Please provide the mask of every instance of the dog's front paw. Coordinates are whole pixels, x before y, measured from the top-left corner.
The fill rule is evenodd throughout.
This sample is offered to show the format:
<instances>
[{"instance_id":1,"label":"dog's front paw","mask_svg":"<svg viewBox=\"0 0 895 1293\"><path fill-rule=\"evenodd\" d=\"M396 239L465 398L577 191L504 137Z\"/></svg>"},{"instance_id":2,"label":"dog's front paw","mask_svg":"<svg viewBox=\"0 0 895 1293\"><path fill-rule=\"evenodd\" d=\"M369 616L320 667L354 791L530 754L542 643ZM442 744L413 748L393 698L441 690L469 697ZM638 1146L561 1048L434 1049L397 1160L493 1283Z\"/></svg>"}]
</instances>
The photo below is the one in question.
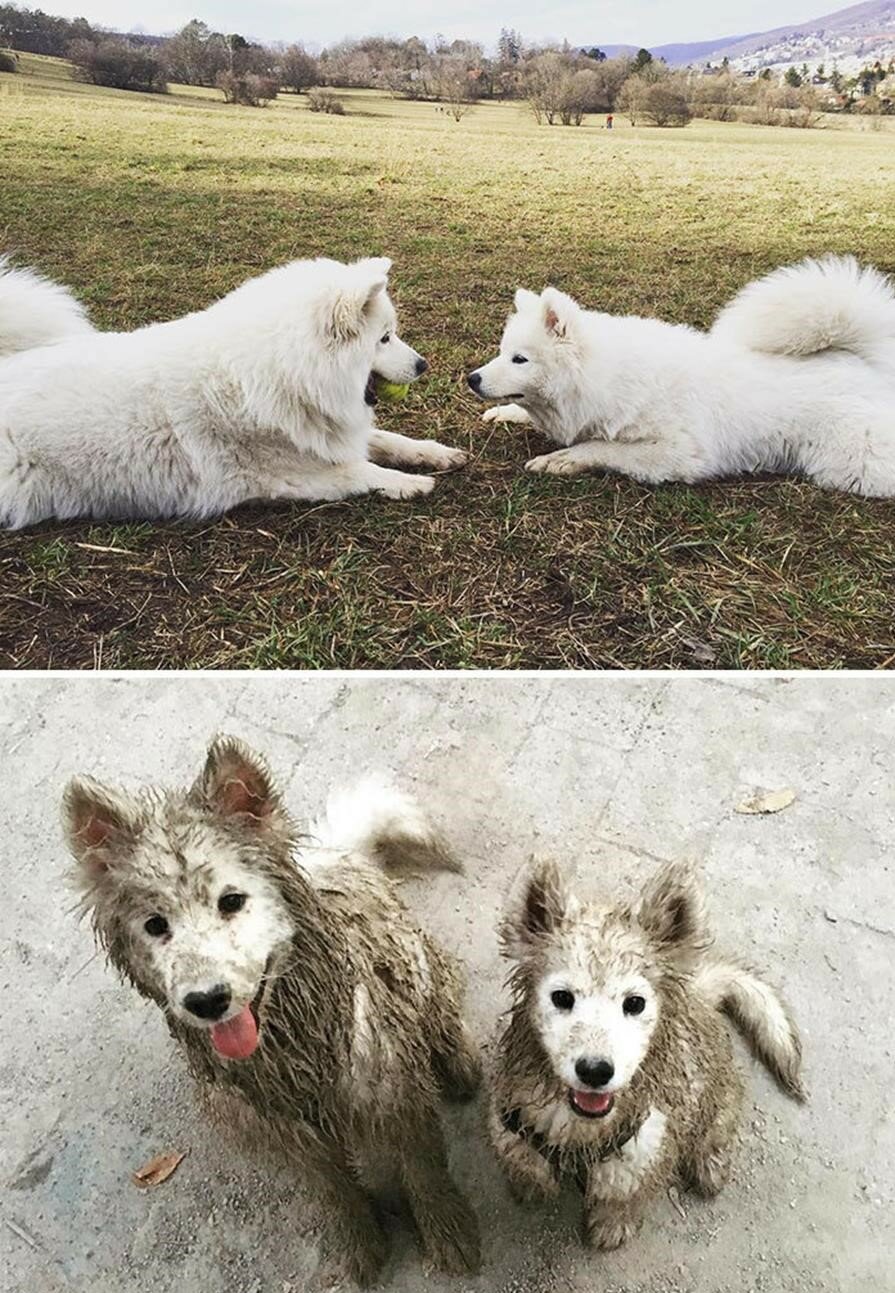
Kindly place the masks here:
<instances>
[{"instance_id":1,"label":"dog's front paw","mask_svg":"<svg viewBox=\"0 0 895 1293\"><path fill-rule=\"evenodd\" d=\"M730 1155L725 1151L717 1151L713 1153L708 1153L693 1162L689 1175L689 1185L705 1198L713 1198L723 1189L729 1179L731 1166Z\"/></svg>"},{"instance_id":2,"label":"dog's front paw","mask_svg":"<svg viewBox=\"0 0 895 1293\"><path fill-rule=\"evenodd\" d=\"M531 421L530 416L524 408L517 404L510 404L502 406L496 406L489 409L482 415L482 421L486 423L527 423Z\"/></svg>"},{"instance_id":3,"label":"dog's front paw","mask_svg":"<svg viewBox=\"0 0 895 1293\"><path fill-rule=\"evenodd\" d=\"M378 487L378 491L388 498L401 500L428 495L432 492L435 486L434 477L422 475L413 475L397 472L392 472L388 481Z\"/></svg>"},{"instance_id":4,"label":"dog's front paw","mask_svg":"<svg viewBox=\"0 0 895 1293\"><path fill-rule=\"evenodd\" d=\"M425 1235L425 1246L427 1255L432 1265L438 1270L451 1275L465 1275L477 1273L481 1265L481 1247L478 1223L472 1209L459 1195L438 1217L429 1217Z\"/></svg>"},{"instance_id":5,"label":"dog's front paw","mask_svg":"<svg viewBox=\"0 0 895 1293\"><path fill-rule=\"evenodd\" d=\"M341 1263L348 1278L361 1288L369 1288L377 1282L388 1256L388 1245L385 1235L377 1228L364 1235L363 1240L357 1240L345 1253Z\"/></svg>"},{"instance_id":6,"label":"dog's front paw","mask_svg":"<svg viewBox=\"0 0 895 1293\"><path fill-rule=\"evenodd\" d=\"M540 1176L515 1174L507 1176L508 1187L515 1202L523 1206L540 1205L556 1199L560 1193L560 1183L551 1172Z\"/></svg>"},{"instance_id":7,"label":"dog's front paw","mask_svg":"<svg viewBox=\"0 0 895 1293\"><path fill-rule=\"evenodd\" d=\"M605 1251L618 1249L637 1233L638 1226L635 1221L618 1217L606 1218L608 1217L586 1217L584 1231L585 1243L590 1247Z\"/></svg>"},{"instance_id":8,"label":"dog's front paw","mask_svg":"<svg viewBox=\"0 0 895 1293\"><path fill-rule=\"evenodd\" d=\"M526 471L536 474L548 474L566 477L581 474L580 464L566 455L566 451L560 451L532 459L526 465Z\"/></svg>"},{"instance_id":9,"label":"dog's front paw","mask_svg":"<svg viewBox=\"0 0 895 1293\"><path fill-rule=\"evenodd\" d=\"M433 471L447 472L459 470L466 466L469 460L469 456L465 451L446 446L436 442L427 442L428 453L424 465Z\"/></svg>"}]
</instances>

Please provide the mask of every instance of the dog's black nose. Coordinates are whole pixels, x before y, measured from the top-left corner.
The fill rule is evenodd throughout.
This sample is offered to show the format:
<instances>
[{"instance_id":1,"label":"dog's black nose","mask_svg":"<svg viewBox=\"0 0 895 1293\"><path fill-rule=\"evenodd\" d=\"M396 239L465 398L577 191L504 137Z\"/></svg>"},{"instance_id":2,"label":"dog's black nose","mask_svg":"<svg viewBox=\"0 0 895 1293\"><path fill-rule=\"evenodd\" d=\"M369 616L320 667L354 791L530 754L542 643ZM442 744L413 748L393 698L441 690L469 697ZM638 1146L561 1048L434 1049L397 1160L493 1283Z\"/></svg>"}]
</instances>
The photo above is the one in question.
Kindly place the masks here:
<instances>
[{"instance_id":1,"label":"dog's black nose","mask_svg":"<svg viewBox=\"0 0 895 1293\"><path fill-rule=\"evenodd\" d=\"M482 377L480 372L476 371L468 375L468 385L475 391L479 391L482 384Z\"/></svg>"},{"instance_id":2,"label":"dog's black nose","mask_svg":"<svg viewBox=\"0 0 895 1293\"><path fill-rule=\"evenodd\" d=\"M614 1067L611 1062L604 1060L595 1061L588 1059L580 1059L576 1062L575 1069L576 1075L588 1086L595 1089L603 1087L610 1082L614 1075Z\"/></svg>"},{"instance_id":3,"label":"dog's black nose","mask_svg":"<svg viewBox=\"0 0 895 1293\"><path fill-rule=\"evenodd\" d=\"M224 1014L230 1005L231 995L229 988L225 985L219 984L206 992L191 992L186 994L183 1000L184 1008L199 1018L206 1020L217 1020Z\"/></svg>"},{"instance_id":4,"label":"dog's black nose","mask_svg":"<svg viewBox=\"0 0 895 1293\"><path fill-rule=\"evenodd\" d=\"M427 371L428 367L427 361L423 357L418 357L415 366L417 375L421 375Z\"/></svg>"}]
</instances>

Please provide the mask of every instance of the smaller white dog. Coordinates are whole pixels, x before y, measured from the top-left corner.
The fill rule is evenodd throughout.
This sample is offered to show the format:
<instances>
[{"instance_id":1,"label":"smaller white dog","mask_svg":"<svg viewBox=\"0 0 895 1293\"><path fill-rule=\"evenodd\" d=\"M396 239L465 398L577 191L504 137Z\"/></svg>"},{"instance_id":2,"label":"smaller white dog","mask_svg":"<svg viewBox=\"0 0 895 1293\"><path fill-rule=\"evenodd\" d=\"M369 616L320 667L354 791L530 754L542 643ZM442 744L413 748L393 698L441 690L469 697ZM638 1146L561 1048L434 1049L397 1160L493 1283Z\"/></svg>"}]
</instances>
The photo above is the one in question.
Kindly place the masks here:
<instances>
[{"instance_id":1,"label":"smaller white dog","mask_svg":"<svg viewBox=\"0 0 895 1293\"><path fill-rule=\"evenodd\" d=\"M29 272L0 267L0 527L17 528L52 518L206 518L252 500L335 500L371 491L402 499L431 492L434 478L390 469L386 464L443 471L463 466L465 454L432 441L416 441L375 428L371 411L376 376L395 384L412 383L427 367L425 360L396 336L396 313L387 293L388 259L366 259L350 265L321 259L294 262L247 282L205 311L128 333L97 333L67 291Z\"/></svg>"},{"instance_id":2,"label":"smaller white dog","mask_svg":"<svg viewBox=\"0 0 895 1293\"><path fill-rule=\"evenodd\" d=\"M545 861L530 870L521 902L513 906L501 928L502 951L512 962L513 1005L499 1046L492 1088L491 1137L514 1195L526 1202L557 1197L563 1177L578 1183L584 1198L584 1241L602 1249L616 1248L633 1235L650 1203L675 1184L686 1184L705 1196L715 1196L725 1183L741 1120L744 1089L723 1015L727 1015L782 1088L795 1099L802 1100L800 1036L783 1001L763 979L736 960L714 952L701 889L690 867L669 864L649 881L637 905L606 903L579 896L556 866Z\"/></svg>"},{"instance_id":3,"label":"smaller white dog","mask_svg":"<svg viewBox=\"0 0 895 1293\"><path fill-rule=\"evenodd\" d=\"M709 334L655 320L588 312L553 287L538 295L520 289L497 358L469 375L469 385L481 399L514 401L486 412L485 421L528 422L565 448L527 463L528 471L570 477L593 471L617 471L649 484L698 481L756 471L798 472L820 486L868 496L895 497L895 292L887 277L850 259L832 257L785 268L748 287L723 311Z\"/></svg>"}]
</instances>

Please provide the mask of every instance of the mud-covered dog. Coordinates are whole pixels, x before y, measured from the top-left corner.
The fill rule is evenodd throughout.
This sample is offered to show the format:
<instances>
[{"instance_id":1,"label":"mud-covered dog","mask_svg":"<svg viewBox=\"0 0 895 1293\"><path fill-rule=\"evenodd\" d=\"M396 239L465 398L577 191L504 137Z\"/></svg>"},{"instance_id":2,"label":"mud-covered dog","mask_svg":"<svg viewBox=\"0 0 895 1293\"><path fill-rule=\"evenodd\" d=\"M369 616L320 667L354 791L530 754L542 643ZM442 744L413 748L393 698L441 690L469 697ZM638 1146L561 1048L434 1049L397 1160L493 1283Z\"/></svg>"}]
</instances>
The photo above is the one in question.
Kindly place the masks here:
<instances>
[{"instance_id":1,"label":"mud-covered dog","mask_svg":"<svg viewBox=\"0 0 895 1293\"><path fill-rule=\"evenodd\" d=\"M414 924L382 868L391 863L451 866L437 836L414 801L374 779L331 799L326 813L302 842L265 763L236 740L213 743L202 771L190 789L128 793L82 777L71 782L64 796L64 825L76 865L74 878L99 941L120 974L161 1007L213 1114L250 1145L274 1148L285 1155L308 1180L348 1274L362 1284L373 1282L386 1258L386 1243L367 1190L368 1171L388 1166L410 1204L427 1256L439 1269L460 1274L478 1268L479 1242L475 1217L449 1175L438 1108L439 1096L469 1099L479 1083L480 1062L460 1015L460 974L454 960Z\"/></svg>"},{"instance_id":2,"label":"mud-covered dog","mask_svg":"<svg viewBox=\"0 0 895 1293\"><path fill-rule=\"evenodd\" d=\"M705 1196L715 1195L725 1183L740 1120L743 1088L723 1013L729 1016L786 1093L801 1101L800 1039L784 1003L766 983L739 963L713 953L701 892L689 867L671 865L650 881L638 905L601 905L579 899L553 863L541 863L528 875L522 899L506 918L501 931L502 951L512 962L513 1003L496 1062L489 1119L492 1139L514 1195L527 1202L556 1196L564 1177L577 1181L584 1198L584 1238L589 1245L616 1249L634 1233L651 1200L673 1183L683 1183Z\"/></svg>"}]
</instances>

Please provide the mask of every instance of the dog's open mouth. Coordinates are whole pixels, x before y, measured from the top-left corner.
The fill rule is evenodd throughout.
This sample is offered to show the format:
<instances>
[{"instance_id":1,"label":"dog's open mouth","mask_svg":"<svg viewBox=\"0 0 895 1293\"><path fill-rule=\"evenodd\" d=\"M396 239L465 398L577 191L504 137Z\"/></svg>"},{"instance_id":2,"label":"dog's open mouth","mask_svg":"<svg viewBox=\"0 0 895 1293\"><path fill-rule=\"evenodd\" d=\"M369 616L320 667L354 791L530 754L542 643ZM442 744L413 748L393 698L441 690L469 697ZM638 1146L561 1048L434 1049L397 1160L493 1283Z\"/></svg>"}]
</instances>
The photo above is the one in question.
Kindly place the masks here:
<instances>
[{"instance_id":1,"label":"dog's open mouth","mask_svg":"<svg viewBox=\"0 0 895 1293\"><path fill-rule=\"evenodd\" d=\"M376 389L377 377L375 372L370 372L366 385L364 395L365 402L369 407L373 407L377 404L378 400Z\"/></svg>"},{"instance_id":2,"label":"dog's open mouth","mask_svg":"<svg viewBox=\"0 0 895 1293\"><path fill-rule=\"evenodd\" d=\"M614 1104L614 1095L610 1093L586 1092L570 1088L569 1093L569 1104L573 1111L581 1117L592 1119L605 1118L611 1111Z\"/></svg>"},{"instance_id":3,"label":"dog's open mouth","mask_svg":"<svg viewBox=\"0 0 895 1293\"><path fill-rule=\"evenodd\" d=\"M219 1055L229 1060L246 1060L257 1050L260 1039L260 1009L266 989L269 966L266 966L258 989L253 1000L242 1009L237 1015L226 1021L214 1025L210 1033L212 1045Z\"/></svg>"}]
</instances>

